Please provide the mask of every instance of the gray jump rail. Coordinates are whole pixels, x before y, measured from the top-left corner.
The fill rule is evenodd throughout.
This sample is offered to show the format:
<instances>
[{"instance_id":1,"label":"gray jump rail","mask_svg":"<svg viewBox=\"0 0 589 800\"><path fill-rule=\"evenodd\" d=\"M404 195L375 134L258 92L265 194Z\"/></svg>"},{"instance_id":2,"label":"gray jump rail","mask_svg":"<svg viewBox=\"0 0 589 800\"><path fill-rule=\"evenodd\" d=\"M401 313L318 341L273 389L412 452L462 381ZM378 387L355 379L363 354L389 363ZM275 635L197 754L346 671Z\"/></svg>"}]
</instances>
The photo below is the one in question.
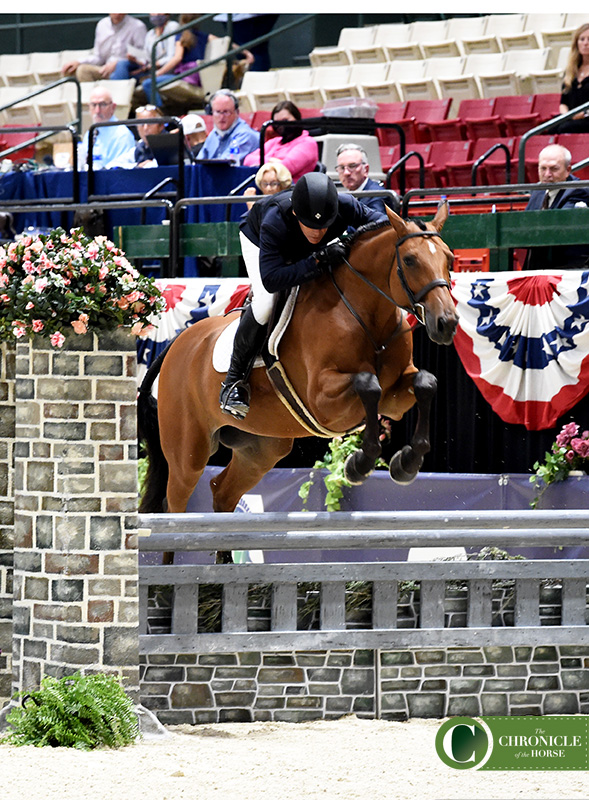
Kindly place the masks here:
<instances>
[{"instance_id":1,"label":"gray jump rail","mask_svg":"<svg viewBox=\"0 0 589 800\"><path fill-rule=\"evenodd\" d=\"M555 644L589 644L587 621L587 587L589 580L589 559L546 559L525 560L409 561L372 562L141 566L139 574L141 619L140 648L142 653L201 653L287 650ZM141 552L239 550L343 550L456 546L479 548L589 546L589 512L585 510L529 511L359 512L309 512L249 514L191 514L139 515L139 548ZM346 583L350 581L372 582L372 629L346 629L345 610ZM172 585L174 592L171 634L147 634L147 597L149 585ZM198 589L203 584L222 584L222 632L198 633ZM248 586L261 584L273 586L270 631L247 631ZM297 630L297 583L312 582L320 583L320 630ZM398 583L411 580L420 583L419 628L397 628ZM447 581L461 581L467 585L466 626L445 628L444 601ZM493 582L512 581L515 590L513 627L493 627ZM561 621L559 625L540 625L540 586L548 579L561 585Z\"/></svg>"}]
</instances>

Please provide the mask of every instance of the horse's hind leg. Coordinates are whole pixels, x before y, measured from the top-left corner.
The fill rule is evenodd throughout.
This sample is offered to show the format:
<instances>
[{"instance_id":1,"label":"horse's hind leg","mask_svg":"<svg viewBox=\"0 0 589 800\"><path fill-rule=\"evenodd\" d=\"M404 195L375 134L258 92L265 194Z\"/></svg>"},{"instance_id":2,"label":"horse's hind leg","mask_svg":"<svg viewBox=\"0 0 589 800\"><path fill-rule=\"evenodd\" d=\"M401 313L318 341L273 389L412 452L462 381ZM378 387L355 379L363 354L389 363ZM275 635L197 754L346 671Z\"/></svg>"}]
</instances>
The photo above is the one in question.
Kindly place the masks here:
<instances>
[{"instance_id":1,"label":"horse's hind leg","mask_svg":"<svg viewBox=\"0 0 589 800\"><path fill-rule=\"evenodd\" d=\"M347 481L354 485L362 483L370 474L374 470L376 462L381 453L381 447L379 439L378 408L382 392L378 379L373 373L363 372L355 375L353 379L353 388L360 399L365 409L366 426L364 431L361 448L352 453L347 459L344 466L344 473Z\"/></svg>"},{"instance_id":2,"label":"horse's hind leg","mask_svg":"<svg viewBox=\"0 0 589 800\"><path fill-rule=\"evenodd\" d=\"M415 479L422 465L425 454L429 452L430 446L429 424L431 404L437 388L437 380L432 374L424 370L420 370L415 375L413 382L413 389L418 413L416 427L410 444L405 446L392 457L389 468L391 477L397 484L409 484Z\"/></svg>"},{"instance_id":3,"label":"horse's hind leg","mask_svg":"<svg viewBox=\"0 0 589 800\"><path fill-rule=\"evenodd\" d=\"M277 462L292 450L293 439L258 436L230 427L221 429L220 441L234 451L229 465L217 476L210 481L213 497L213 508L215 512L233 512L242 496L255 486L259 481Z\"/></svg>"}]
</instances>

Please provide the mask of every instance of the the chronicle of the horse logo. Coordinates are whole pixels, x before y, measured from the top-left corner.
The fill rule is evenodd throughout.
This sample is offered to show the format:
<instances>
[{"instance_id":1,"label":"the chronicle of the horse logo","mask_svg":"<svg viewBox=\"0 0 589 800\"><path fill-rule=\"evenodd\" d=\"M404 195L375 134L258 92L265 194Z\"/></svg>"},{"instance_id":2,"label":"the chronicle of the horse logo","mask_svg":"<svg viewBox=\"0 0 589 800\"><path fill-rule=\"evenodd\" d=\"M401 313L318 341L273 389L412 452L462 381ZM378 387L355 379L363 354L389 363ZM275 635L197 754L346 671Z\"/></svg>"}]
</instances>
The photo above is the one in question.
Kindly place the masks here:
<instances>
[{"instance_id":1,"label":"the chronicle of the horse logo","mask_svg":"<svg viewBox=\"0 0 589 800\"><path fill-rule=\"evenodd\" d=\"M587 770L589 766L588 744L589 740L589 721L585 716L573 715L551 715L547 716L487 716L476 719L468 717L454 717L443 723L437 733L435 742L436 752L443 763L454 769L511 770Z\"/></svg>"}]
</instances>

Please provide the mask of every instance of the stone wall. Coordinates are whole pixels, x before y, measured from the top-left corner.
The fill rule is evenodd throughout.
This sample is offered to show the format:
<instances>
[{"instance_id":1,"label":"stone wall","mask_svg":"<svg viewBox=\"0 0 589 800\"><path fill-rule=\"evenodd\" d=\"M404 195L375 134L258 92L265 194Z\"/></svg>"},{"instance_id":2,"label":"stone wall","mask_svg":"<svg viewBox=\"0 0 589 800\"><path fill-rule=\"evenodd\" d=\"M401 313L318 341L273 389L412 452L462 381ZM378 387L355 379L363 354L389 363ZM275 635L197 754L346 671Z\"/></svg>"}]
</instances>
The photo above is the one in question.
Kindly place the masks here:
<instances>
[{"instance_id":1,"label":"stone wall","mask_svg":"<svg viewBox=\"0 0 589 800\"><path fill-rule=\"evenodd\" d=\"M9 700L11 693L12 671L12 630L13 538L14 509L13 468L15 424L15 401L14 397L15 383L15 348L5 343L0 343L0 708Z\"/></svg>"},{"instance_id":2,"label":"stone wall","mask_svg":"<svg viewBox=\"0 0 589 800\"><path fill-rule=\"evenodd\" d=\"M589 646L563 646L458 648L374 651L370 650L219 654L215 655L153 655L142 658L141 703L155 713L163 724L182 724L268 720L294 722L317 719L331 719L353 712L360 717L404 720L410 717L439 718L447 716L571 714L589 713Z\"/></svg>"},{"instance_id":3,"label":"stone wall","mask_svg":"<svg viewBox=\"0 0 589 800\"><path fill-rule=\"evenodd\" d=\"M126 688L136 695L138 684L138 616L136 516L137 498L136 435L136 368L135 337L122 330L106 334L69 335L62 350L55 350L46 339L17 343L15 369L16 424L15 429L14 515L13 672L12 692L38 687L44 675L62 676L76 671L116 673L124 679Z\"/></svg>"}]
</instances>

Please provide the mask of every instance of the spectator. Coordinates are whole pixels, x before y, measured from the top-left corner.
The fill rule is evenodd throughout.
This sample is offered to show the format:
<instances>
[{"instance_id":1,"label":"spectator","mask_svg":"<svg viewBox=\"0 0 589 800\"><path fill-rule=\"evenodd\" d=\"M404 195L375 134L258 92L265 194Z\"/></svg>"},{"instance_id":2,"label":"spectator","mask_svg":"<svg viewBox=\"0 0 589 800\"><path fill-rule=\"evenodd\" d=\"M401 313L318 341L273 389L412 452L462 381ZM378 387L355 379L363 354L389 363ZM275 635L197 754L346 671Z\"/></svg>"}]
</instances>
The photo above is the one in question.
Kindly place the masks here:
<instances>
[{"instance_id":1,"label":"spectator","mask_svg":"<svg viewBox=\"0 0 589 800\"><path fill-rule=\"evenodd\" d=\"M157 38L165 34L171 34L179 28L179 22L170 19L170 14L150 14L150 21L153 27L146 32L143 55L128 53L126 58L119 61L111 77L115 79L128 79L132 77L140 78L149 74L151 64L152 50ZM176 42L175 37L170 36L162 41L157 43L155 52L156 66L161 67L173 57L175 50Z\"/></svg>"},{"instance_id":2,"label":"spectator","mask_svg":"<svg viewBox=\"0 0 589 800\"><path fill-rule=\"evenodd\" d=\"M563 81L559 113L565 113L589 101L589 23L580 26L575 32ZM585 110L562 122L555 129L556 133L582 133L589 132L589 110Z\"/></svg>"},{"instance_id":3,"label":"spectator","mask_svg":"<svg viewBox=\"0 0 589 800\"><path fill-rule=\"evenodd\" d=\"M113 78L117 63L122 59L127 58L129 46L143 50L146 36L146 26L142 21L127 14L109 14L96 24L94 46L91 54L83 59L66 63L62 68L62 74L67 75L75 75L79 81L94 81Z\"/></svg>"},{"instance_id":4,"label":"spectator","mask_svg":"<svg viewBox=\"0 0 589 800\"><path fill-rule=\"evenodd\" d=\"M261 166L255 177L255 184L263 195L272 195L289 188L292 184L292 176L287 167L279 161L274 162L270 161ZM244 191L244 196L256 196L256 190L254 187L250 187ZM247 202L248 212L257 203L251 202Z\"/></svg>"},{"instance_id":5,"label":"spectator","mask_svg":"<svg viewBox=\"0 0 589 800\"><path fill-rule=\"evenodd\" d=\"M161 133L164 129L164 123L152 122L136 126L140 139L135 147L133 157L137 166L142 168L158 166L157 161L148 143L147 136ZM136 109L135 115L137 119L152 119L155 117L162 117L162 113L156 106L150 105L146 105Z\"/></svg>"},{"instance_id":6,"label":"spectator","mask_svg":"<svg viewBox=\"0 0 589 800\"><path fill-rule=\"evenodd\" d=\"M207 135L205 123L201 116L194 114L188 114L181 120L184 136L193 158L196 157L202 148Z\"/></svg>"},{"instance_id":7,"label":"spectator","mask_svg":"<svg viewBox=\"0 0 589 800\"><path fill-rule=\"evenodd\" d=\"M366 151L359 145L352 143L347 143L339 146L336 152L337 160L336 170L340 181L348 192L377 190L383 188L382 184L369 177L369 164ZM358 200L381 214L385 214L385 198L374 196L363 197L359 196ZM395 193L394 201L391 205L392 210L399 214L400 206L400 201Z\"/></svg>"},{"instance_id":8,"label":"spectator","mask_svg":"<svg viewBox=\"0 0 589 800\"><path fill-rule=\"evenodd\" d=\"M274 125L273 129L277 135L267 141L264 147L264 160L272 159L281 161L290 171L295 182L304 174L314 171L317 165L319 155L317 142L307 131L295 126L286 126ZM295 104L287 100L278 103L271 112L271 118L273 122L295 122L301 120L301 113ZM258 166L260 162L260 152L259 148L244 158L244 166Z\"/></svg>"},{"instance_id":9,"label":"spectator","mask_svg":"<svg viewBox=\"0 0 589 800\"><path fill-rule=\"evenodd\" d=\"M175 47L173 56L156 70L156 86L167 80L175 74L180 75L195 66L204 59L205 51L208 41L215 38L212 34L201 32L196 25L178 33L175 40ZM196 14L181 14L179 21L180 26L186 25L198 19L202 15ZM151 77L143 81L142 87L149 101L151 100ZM185 78L193 87L200 87L200 76L196 73ZM156 90L155 102L158 106L162 106L162 100Z\"/></svg>"},{"instance_id":10,"label":"spectator","mask_svg":"<svg viewBox=\"0 0 589 800\"><path fill-rule=\"evenodd\" d=\"M93 148L93 169L121 166L132 166L132 156L135 143L135 139L129 128L124 125L107 126L94 129ZM109 91L102 87L96 87L90 95L89 108L93 123L116 121L115 111L116 106ZM81 163L87 163L88 155L89 131L83 136Z\"/></svg>"},{"instance_id":11,"label":"spectator","mask_svg":"<svg viewBox=\"0 0 589 800\"><path fill-rule=\"evenodd\" d=\"M279 14L257 14L232 14L233 40L240 46L269 33L278 18ZM266 41L254 46L251 50L253 61L249 68L255 71L268 71L270 68L269 43L267 39ZM213 19L218 22L222 22L227 29L228 14L217 14Z\"/></svg>"},{"instance_id":12,"label":"spectator","mask_svg":"<svg viewBox=\"0 0 589 800\"><path fill-rule=\"evenodd\" d=\"M237 96L228 89L221 89L213 94L207 107L207 113L212 114L214 126L208 135L202 148L198 154L197 159L233 159L237 164L241 164L245 156L253 151L259 140L259 135L243 120L239 116L239 102Z\"/></svg>"},{"instance_id":13,"label":"spectator","mask_svg":"<svg viewBox=\"0 0 589 800\"><path fill-rule=\"evenodd\" d=\"M571 188L545 188L533 191L525 210L530 211L583 207L589 207L589 193L587 189L575 187L574 182L578 180L571 173L571 154L563 145L554 144L546 147L539 153L538 169L539 183L547 187L554 183L563 182L571 182ZM589 257L589 244L581 245L554 246L531 248L528 252L523 269L527 270L564 268L574 269L584 267Z\"/></svg>"}]
</instances>

